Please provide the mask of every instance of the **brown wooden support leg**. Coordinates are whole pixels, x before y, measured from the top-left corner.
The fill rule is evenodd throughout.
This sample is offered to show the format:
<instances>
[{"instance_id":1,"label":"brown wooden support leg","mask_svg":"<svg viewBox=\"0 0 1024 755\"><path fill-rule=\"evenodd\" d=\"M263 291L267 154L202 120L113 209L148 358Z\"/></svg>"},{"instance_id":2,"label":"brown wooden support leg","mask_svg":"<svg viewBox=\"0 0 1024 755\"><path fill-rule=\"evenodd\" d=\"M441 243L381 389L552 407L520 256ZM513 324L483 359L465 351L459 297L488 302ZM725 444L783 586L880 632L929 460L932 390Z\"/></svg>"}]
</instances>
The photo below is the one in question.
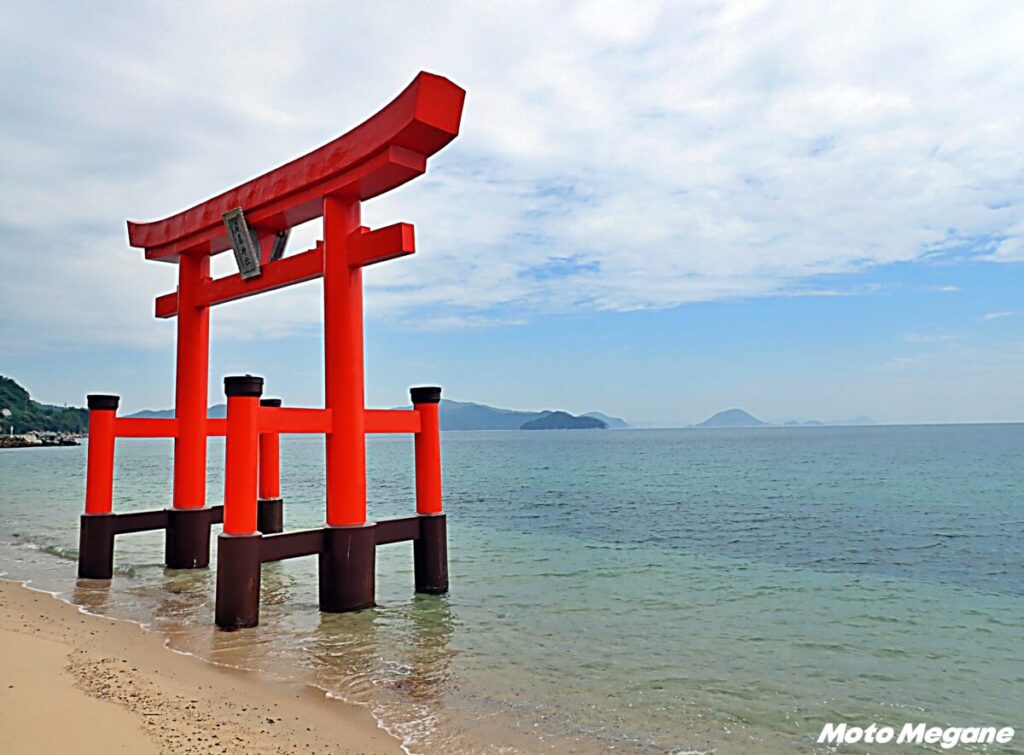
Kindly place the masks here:
<instances>
[{"instance_id":1,"label":"brown wooden support leg","mask_svg":"<svg viewBox=\"0 0 1024 755\"><path fill-rule=\"evenodd\" d=\"M415 590L419 593L434 594L446 594L449 588L447 554L446 518L444 514L420 515L420 534L414 545Z\"/></svg>"},{"instance_id":2,"label":"brown wooden support leg","mask_svg":"<svg viewBox=\"0 0 1024 755\"><path fill-rule=\"evenodd\" d=\"M261 499L258 500L257 525L257 530L263 534L274 534L284 532L283 521L283 498Z\"/></svg>"},{"instance_id":3,"label":"brown wooden support leg","mask_svg":"<svg viewBox=\"0 0 1024 755\"><path fill-rule=\"evenodd\" d=\"M108 513L103 514L82 514L80 520L80 531L78 573L79 578L96 579L111 579L113 572L113 560L115 515Z\"/></svg>"},{"instance_id":4,"label":"brown wooden support leg","mask_svg":"<svg viewBox=\"0 0 1024 755\"><path fill-rule=\"evenodd\" d=\"M165 542L165 563L168 568L178 569L205 568L209 566L211 530L213 516L210 508L176 509L167 509L167 524Z\"/></svg>"},{"instance_id":5,"label":"brown wooden support leg","mask_svg":"<svg viewBox=\"0 0 1024 755\"><path fill-rule=\"evenodd\" d=\"M261 534L241 535L221 534L218 538L218 551L215 606L215 622L220 629L231 630L253 627L259 624L259 612L261 569L261 546L262 538Z\"/></svg>"},{"instance_id":6,"label":"brown wooden support leg","mask_svg":"<svg viewBox=\"0 0 1024 755\"><path fill-rule=\"evenodd\" d=\"M319 599L321 612L347 612L375 606L375 573L376 527L375 522L361 525L327 527L324 531L324 545L319 557Z\"/></svg>"}]
</instances>

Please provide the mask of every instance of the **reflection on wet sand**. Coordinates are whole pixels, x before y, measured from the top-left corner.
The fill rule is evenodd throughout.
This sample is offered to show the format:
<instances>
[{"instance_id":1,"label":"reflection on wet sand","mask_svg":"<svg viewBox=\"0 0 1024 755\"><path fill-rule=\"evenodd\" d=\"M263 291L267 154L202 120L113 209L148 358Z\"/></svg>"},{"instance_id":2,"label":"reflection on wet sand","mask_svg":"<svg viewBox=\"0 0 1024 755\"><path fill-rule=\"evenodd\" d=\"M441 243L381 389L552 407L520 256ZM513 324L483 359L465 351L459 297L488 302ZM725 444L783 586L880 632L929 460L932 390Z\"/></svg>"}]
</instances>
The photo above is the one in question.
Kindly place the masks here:
<instances>
[{"instance_id":1,"label":"reflection on wet sand","mask_svg":"<svg viewBox=\"0 0 1024 755\"><path fill-rule=\"evenodd\" d=\"M423 702L439 702L444 695L451 680L452 660L455 654L450 648L450 642L455 630L455 623L447 596L416 595L405 610L412 622L414 628L410 643L411 653L409 672L405 680L398 683L398 688Z\"/></svg>"},{"instance_id":2,"label":"reflection on wet sand","mask_svg":"<svg viewBox=\"0 0 1024 755\"><path fill-rule=\"evenodd\" d=\"M110 596L111 580L88 580L78 579L75 583L70 598L71 602L82 607L88 612L98 614L104 614Z\"/></svg>"},{"instance_id":3,"label":"reflection on wet sand","mask_svg":"<svg viewBox=\"0 0 1024 755\"><path fill-rule=\"evenodd\" d=\"M338 696L348 701L368 704L377 712L387 711L385 728L408 742L421 740L436 728L438 714L450 689L454 652L450 647L455 627L447 596L417 596L406 601L347 614L321 614L317 626L304 642L306 654L314 670L313 683L323 688L337 690Z\"/></svg>"},{"instance_id":4,"label":"reflection on wet sand","mask_svg":"<svg viewBox=\"0 0 1024 755\"><path fill-rule=\"evenodd\" d=\"M165 568L157 590L152 587L142 588L157 595L155 626L162 628L171 628L181 624L183 620L200 614L208 603L208 597L214 586L214 572L209 569L197 569L177 570Z\"/></svg>"}]
</instances>

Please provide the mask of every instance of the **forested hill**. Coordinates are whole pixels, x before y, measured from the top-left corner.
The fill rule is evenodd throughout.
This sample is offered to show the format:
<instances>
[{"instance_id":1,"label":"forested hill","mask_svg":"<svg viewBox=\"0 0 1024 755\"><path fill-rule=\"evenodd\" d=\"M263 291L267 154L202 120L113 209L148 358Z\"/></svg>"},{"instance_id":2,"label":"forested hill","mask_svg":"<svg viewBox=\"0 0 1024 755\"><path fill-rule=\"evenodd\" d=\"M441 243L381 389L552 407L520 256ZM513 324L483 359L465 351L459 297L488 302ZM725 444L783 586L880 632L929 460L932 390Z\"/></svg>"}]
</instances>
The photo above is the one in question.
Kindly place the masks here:
<instances>
[{"instance_id":1,"label":"forested hill","mask_svg":"<svg viewBox=\"0 0 1024 755\"><path fill-rule=\"evenodd\" d=\"M520 428L524 430L576 429L607 429L607 424L603 421L591 416L575 416L563 411L546 412L539 418L524 423Z\"/></svg>"},{"instance_id":2,"label":"forested hill","mask_svg":"<svg viewBox=\"0 0 1024 755\"><path fill-rule=\"evenodd\" d=\"M44 431L74 433L86 433L88 425L88 413L86 409L48 405L32 400L28 391L11 378L0 376L0 428L4 434L10 433L12 428L14 433L19 434L37 431Z\"/></svg>"}]
</instances>

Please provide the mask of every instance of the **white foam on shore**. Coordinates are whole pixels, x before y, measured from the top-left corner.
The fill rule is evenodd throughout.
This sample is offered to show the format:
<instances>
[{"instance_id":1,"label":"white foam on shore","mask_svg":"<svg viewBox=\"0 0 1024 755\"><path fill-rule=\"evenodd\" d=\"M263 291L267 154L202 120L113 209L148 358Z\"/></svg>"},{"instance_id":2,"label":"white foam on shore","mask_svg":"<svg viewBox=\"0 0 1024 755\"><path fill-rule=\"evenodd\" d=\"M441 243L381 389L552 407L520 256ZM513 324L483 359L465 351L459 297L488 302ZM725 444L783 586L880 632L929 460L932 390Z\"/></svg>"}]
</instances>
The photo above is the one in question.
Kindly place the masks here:
<instances>
[{"instance_id":1,"label":"white foam on shore","mask_svg":"<svg viewBox=\"0 0 1024 755\"><path fill-rule=\"evenodd\" d=\"M407 755L419 755L419 751L413 749L415 739L413 735L401 732L394 726L389 726L382 712L369 702L349 698L342 693L308 681L298 682L273 673L269 670L222 662L195 652L174 647L171 636L153 627L151 622L144 622L90 610L85 606L74 602L64 590L48 589L33 584L34 578L11 577L7 569L1 569L0 579L32 591L43 594L75 608L84 615L130 624L145 632L162 635L163 647L178 655L193 658L213 666L259 675L263 678L279 684L298 684L316 691L327 699L346 705L357 705L367 710L379 728L395 740ZM66 562L69 558L32 543L4 543L3 545L15 548L23 547ZM428 726L416 734L429 736L437 728ZM122 576L136 576L133 572Z\"/></svg>"}]
</instances>

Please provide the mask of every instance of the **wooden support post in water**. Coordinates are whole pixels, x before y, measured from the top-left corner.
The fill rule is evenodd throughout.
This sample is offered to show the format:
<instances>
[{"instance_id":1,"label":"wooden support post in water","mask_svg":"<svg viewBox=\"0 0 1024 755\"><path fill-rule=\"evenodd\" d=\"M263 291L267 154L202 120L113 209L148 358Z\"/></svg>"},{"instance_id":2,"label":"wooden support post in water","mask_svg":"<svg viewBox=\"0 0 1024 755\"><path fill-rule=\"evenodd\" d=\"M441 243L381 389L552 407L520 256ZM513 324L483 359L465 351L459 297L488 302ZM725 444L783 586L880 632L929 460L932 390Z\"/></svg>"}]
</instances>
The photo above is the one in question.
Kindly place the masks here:
<instances>
[{"instance_id":1,"label":"wooden support post in water","mask_svg":"<svg viewBox=\"0 0 1024 755\"><path fill-rule=\"evenodd\" d=\"M80 520L80 530L78 572L79 578L110 579L113 573L114 520L112 507L116 413L120 397L113 395L93 395L87 396L89 412L89 430L85 511Z\"/></svg>"},{"instance_id":2,"label":"wooden support post in water","mask_svg":"<svg viewBox=\"0 0 1024 755\"><path fill-rule=\"evenodd\" d=\"M416 502L420 523L419 537L414 543L415 588L417 592L431 594L442 594L448 591L446 518L442 511L442 489L439 408L442 390L438 387L417 387L410 390L414 410L420 414L420 430L415 437Z\"/></svg>"},{"instance_id":3,"label":"wooden support post in water","mask_svg":"<svg viewBox=\"0 0 1024 755\"><path fill-rule=\"evenodd\" d=\"M259 402L263 387L263 378L248 375L224 378L227 401L227 420L225 462L224 529L218 539L218 560L215 608L215 623L224 630L257 626L259 618L259 596L261 569L260 550L261 536L257 529Z\"/></svg>"}]
</instances>

